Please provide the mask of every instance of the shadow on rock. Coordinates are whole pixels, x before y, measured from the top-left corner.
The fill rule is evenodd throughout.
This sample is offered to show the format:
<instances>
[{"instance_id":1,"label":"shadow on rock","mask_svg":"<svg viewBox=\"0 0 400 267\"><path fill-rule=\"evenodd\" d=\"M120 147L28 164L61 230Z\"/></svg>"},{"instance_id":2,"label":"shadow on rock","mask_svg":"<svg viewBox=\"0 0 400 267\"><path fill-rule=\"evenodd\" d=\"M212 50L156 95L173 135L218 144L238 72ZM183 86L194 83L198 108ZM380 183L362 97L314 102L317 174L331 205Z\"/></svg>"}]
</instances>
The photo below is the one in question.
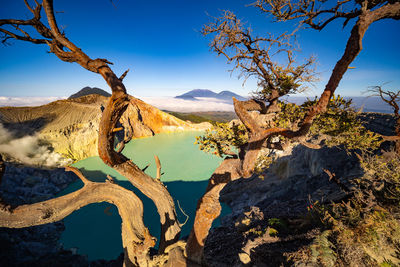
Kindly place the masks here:
<instances>
[{"instance_id":1,"label":"shadow on rock","mask_svg":"<svg viewBox=\"0 0 400 267\"><path fill-rule=\"evenodd\" d=\"M313 202L326 203L335 202L345 199L349 193L342 188L352 189L352 179L360 177L364 174L357 157L340 148L324 148L315 150L299 145L294 147L290 155L280 157L264 172L247 179L242 178L230 183L222 190L220 200L228 204L233 212L222 219L222 226L212 231L206 241L205 256L210 266L227 266L247 264L249 266L292 266L287 255L298 250L303 246L308 245L319 232L318 224L310 221L308 209ZM334 180L323 170L328 170L336 175Z\"/></svg>"}]
</instances>

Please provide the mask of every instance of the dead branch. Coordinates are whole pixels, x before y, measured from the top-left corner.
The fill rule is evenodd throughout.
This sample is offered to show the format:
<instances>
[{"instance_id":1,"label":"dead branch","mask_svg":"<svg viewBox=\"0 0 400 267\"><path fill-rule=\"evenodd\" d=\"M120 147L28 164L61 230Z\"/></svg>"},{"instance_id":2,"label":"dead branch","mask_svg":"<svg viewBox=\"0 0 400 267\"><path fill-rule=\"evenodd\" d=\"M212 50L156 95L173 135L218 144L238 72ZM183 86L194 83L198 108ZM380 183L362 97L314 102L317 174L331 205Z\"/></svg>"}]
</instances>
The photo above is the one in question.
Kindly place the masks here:
<instances>
[{"instance_id":1,"label":"dead branch","mask_svg":"<svg viewBox=\"0 0 400 267\"><path fill-rule=\"evenodd\" d=\"M119 128L115 128L111 131L116 132L123 130L123 127L117 127Z\"/></svg>"},{"instance_id":2,"label":"dead branch","mask_svg":"<svg viewBox=\"0 0 400 267\"><path fill-rule=\"evenodd\" d=\"M400 136L389 136L379 135L386 141L396 141L400 140Z\"/></svg>"},{"instance_id":3,"label":"dead branch","mask_svg":"<svg viewBox=\"0 0 400 267\"><path fill-rule=\"evenodd\" d=\"M70 166L69 166L65 167L66 172L67 171L71 171L76 174L81 181L86 185L86 184L93 183L85 177L77 168Z\"/></svg>"},{"instance_id":4,"label":"dead branch","mask_svg":"<svg viewBox=\"0 0 400 267\"><path fill-rule=\"evenodd\" d=\"M147 250L155 245L155 239L151 236L142 219L143 213L143 206L141 200L132 192L116 184L91 182L80 173L76 168L68 167L68 170L73 171L84 183L84 187L70 194L45 201L37 203L18 206L11 211L0 210L0 227L17 228L21 228L55 222L61 220L76 210L93 203L107 202L116 205L122 220L122 238L123 246L128 253L125 259L126 266L137 265L147 265Z\"/></svg>"},{"instance_id":5,"label":"dead branch","mask_svg":"<svg viewBox=\"0 0 400 267\"><path fill-rule=\"evenodd\" d=\"M300 144L308 148L313 149L320 149L321 147L320 145L311 143L301 139L300 141L299 139Z\"/></svg>"},{"instance_id":6,"label":"dead branch","mask_svg":"<svg viewBox=\"0 0 400 267\"><path fill-rule=\"evenodd\" d=\"M366 91L372 96L377 96L381 98L381 100L388 104L388 105L392 107L394 115L397 117L399 116L400 106L399 108L400 96L400 90L396 91L398 92L388 90L384 90L383 91L382 86L372 86Z\"/></svg>"},{"instance_id":7,"label":"dead branch","mask_svg":"<svg viewBox=\"0 0 400 267\"><path fill-rule=\"evenodd\" d=\"M128 69L119 77L121 78L119 78L122 82L124 78L125 78L129 71L129 69Z\"/></svg>"},{"instance_id":8,"label":"dead branch","mask_svg":"<svg viewBox=\"0 0 400 267\"><path fill-rule=\"evenodd\" d=\"M117 144L118 150L117 148L117 153L121 153L125 147L126 142L124 141L126 140L123 140Z\"/></svg>"},{"instance_id":9,"label":"dead branch","mask_svg":"<svg viewBox=\"0 0 400 267\"><path fill-rule=\"evenodd\" d=\"M147 169L150 165L151 164L147 164L142 170L144 172L146 171L144 170L148 170Z\"/></svg>"},{"instance_id":10,"label":"dead branch","mask_svg":"<svg viewBox=\"0 0 400 267\"><path fill-rule=\"evenodd\" d=\"M160 180L162 174L161 173L161 163L158 156L156 155L154 155L156 165L157 169L156 179Z\"/></svg>"},{"instance_id":11,"label":"dead branch","mask_svg":"<svg viewBox=\"0 0 400 267\"><path fill-rule=\"evenodd\" d=\"M107 177L106 182L111 183L113 183L114 185L115 181L110 175L107 175Z\"/></svg>"},{"instance_id":12,"label":"dead branch","mask_svg":"<svg viewBox=\"0 0 400 267\"><path fill-rule=\"evenodd\" d=\"M189 218L189 214L188 216L181 207L179 201L180 200L177 200L178 206L183 215L185 215L186 219L185 220L185 222L181 223L180 224L182 228L187 222Z\"/></svg>"},{"instance_id":13,"label":"dead branch","mask_svg":"<svg viewBox=\"0 0 400 267\"><path fill-rule=\"evenodd\" d=\"M272 14L275 19L279 21L283 21L296 19L301 20L301 23L307 25L312 28L317 30L321 30L334 20L340 18L344 18L343 28L345 27L350 20L361 15L361 10L353 7L349 4L354 1L348 0L337 1L336 5L328 9L324 8L323 3L315 0L297 1L287 0L283 1L265 0L259 0L252 5L257 7L264 12Z\"/></svg>"},{"instance_id":14,"label":"dead branch","mask_svg":"<svg viewBox=\"0 0 400 267\"><path fill-rule=\"evenodd\" d=\"M251 28L246 28L241 20L237 18L235 14L229 11L224 11L222 17L214 18L214 22L204 26L202 30L202 35L214 35L209 47L219 55L226 57L227 61L234 64L233 70L238 68L241 72L240 76L244 76L246 81L247 77L255 76L258 80L259 91L253 96L259 100L269 102L268 112L274 112L278 111L277 101L280 96L304 90L306 88L305 84L315 81L315 75L313 67L314 58L310 57L303 65L295 65L294 53L295 49L293 46L294 32L290 33L284 33L278 36L274 36L270 33L265 37L253 36ZM275 58L284 56L286 60L286 64L278 63Z\"/></svg>"},{"instance_id":15,"label":"dead branch","mask_svg":"<svg viewBox=\"0 0 400 267\"><path fill-rule=\"evenodd\" d=\"M345 185L344 185L336 175L337 174L333 173L326 169L323 169L324 172L329 176L329 180L334 182L339 186L340 190L341 188L344 192L349 193L352 191Z\"/></svg>"},{"instance_id":16,"label":"dead branch","mask_svg":"<svg viewBox=\"0 0 400 267\"><path fill-rule=\"evenodd\" d=\"M395 130L396 136L382 136L383 139L387 141L395 141L395 150L399 155L400 153L400 115L399 113L400 109L399 105L400 101L400 90L396 91L384 90L383 91L382 86L374 86L367 90L367 92L372 96L378 96L393 109L393 113L395 117L396 121L396 125Z\"/></svg>"}]
</instances>

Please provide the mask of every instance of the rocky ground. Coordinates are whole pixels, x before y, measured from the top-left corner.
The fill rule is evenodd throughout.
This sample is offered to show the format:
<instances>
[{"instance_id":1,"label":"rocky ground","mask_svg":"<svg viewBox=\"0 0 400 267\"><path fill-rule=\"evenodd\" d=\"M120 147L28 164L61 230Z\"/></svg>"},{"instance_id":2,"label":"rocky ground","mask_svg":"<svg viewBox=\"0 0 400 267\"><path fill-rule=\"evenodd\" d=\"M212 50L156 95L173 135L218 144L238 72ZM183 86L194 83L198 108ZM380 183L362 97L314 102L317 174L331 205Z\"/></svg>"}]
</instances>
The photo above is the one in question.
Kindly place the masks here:
<instances>
[{"instance_id":1,"label":"rocky ground","mask_svg":"<svg viewBox=\"0 0 400 267\"><path fill-rule=\"evenodd\" d=\"M394 115L390 114L380 113L367 112L369 113L363 113L359 114L358 118L362 121L363 124L367 129L380 134L388 136L394 134L395 124L395 122Z\"/></svg>"}]
</instances>

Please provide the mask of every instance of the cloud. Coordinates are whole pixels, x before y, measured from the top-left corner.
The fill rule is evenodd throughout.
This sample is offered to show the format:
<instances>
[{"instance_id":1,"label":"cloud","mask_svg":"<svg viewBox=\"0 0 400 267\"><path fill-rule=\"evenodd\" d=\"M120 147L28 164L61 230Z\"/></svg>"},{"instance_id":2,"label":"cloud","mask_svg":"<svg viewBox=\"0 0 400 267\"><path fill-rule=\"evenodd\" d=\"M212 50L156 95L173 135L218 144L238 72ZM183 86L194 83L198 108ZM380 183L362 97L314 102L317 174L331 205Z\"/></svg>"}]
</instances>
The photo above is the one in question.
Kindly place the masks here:
<instances>
[{"instance_id":1,"label":"cloud","mask_svg":"<svg viewBox=\"0 0 400 267\"><path fill-rule=\"evenodd\" d=\"M52 151L50 147L42 142L39 137L35 135L31 136L25 136L21 138L14 138L12 133L4 128L2 124L0 124L0 153L4 154L14 159L19 162L30 165L36 165L50 167L58 167L67 165L72 163L70 159L66 159L59 154Z\"/></svg>"},{"instance_id":2,"label":"cloud","mask_svg":"<svg viewBox=\"0 0 400 267\"><path fill-rule=\"evenodd\" d=\"M12 97L0 96L0 106L38 106L42 105L58 100L64 99L67 97Z\"/></svg>"},{"instance_id":3,"label":"cloud","mask_svg":"<svg viewBox=\"0 0 400 267\"><path fill-rule=\"evenodd\" d=\"M137 97L144 101L160 109L165 110L183 112L208 111L233 111L233 106L231 101L225 101L220 99L212 98L195 98L198 100L188 100L171 97ZM42 105L58 100L64 99L67 97L10 97L0 96L0 106L37 106Z\"/></svg>"},{"instance_id":4,"label":"cloud","mask_svg":"<svg viewBox=\"0 0 400 267\"><path fill-rule=\"evenodd\" d=\"M158 108L158 109L165 110L181 112L187 112L210 111L233 111L233 104L229 102L218 99L212 98L196 98L199 100L188 100L171 97L137 97L147 103L152 105Z\"/></svg>"}]
</instances>

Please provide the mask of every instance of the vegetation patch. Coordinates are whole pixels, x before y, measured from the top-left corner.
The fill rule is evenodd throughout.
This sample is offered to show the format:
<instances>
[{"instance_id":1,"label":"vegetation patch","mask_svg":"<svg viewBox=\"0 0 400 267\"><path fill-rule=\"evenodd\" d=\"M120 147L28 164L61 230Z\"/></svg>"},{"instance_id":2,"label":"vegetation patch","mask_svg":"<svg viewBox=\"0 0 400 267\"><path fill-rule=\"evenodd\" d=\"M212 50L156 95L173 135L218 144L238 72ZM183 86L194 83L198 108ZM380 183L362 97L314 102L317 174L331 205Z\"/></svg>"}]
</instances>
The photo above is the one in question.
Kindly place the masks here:
<instances>
[{"instance_id":1,"label":"vegetation patch","mask_svg":"<svg viewBox=\"0 0 400 267\"><path fill-rule=\"evenodd\" d=\"M322 266L398 266L400 262L400 226L399 217L400 183L400 155L387 152L382 155L363 155L359 157L365 172L364 176L354 180L355 186L349 199L341 202L325 205L315 202L310 212L316 214L323 224L324 231L317 237L309 248L309 258L305 261L317 262Z\"/></svg>"}]
</instances>

